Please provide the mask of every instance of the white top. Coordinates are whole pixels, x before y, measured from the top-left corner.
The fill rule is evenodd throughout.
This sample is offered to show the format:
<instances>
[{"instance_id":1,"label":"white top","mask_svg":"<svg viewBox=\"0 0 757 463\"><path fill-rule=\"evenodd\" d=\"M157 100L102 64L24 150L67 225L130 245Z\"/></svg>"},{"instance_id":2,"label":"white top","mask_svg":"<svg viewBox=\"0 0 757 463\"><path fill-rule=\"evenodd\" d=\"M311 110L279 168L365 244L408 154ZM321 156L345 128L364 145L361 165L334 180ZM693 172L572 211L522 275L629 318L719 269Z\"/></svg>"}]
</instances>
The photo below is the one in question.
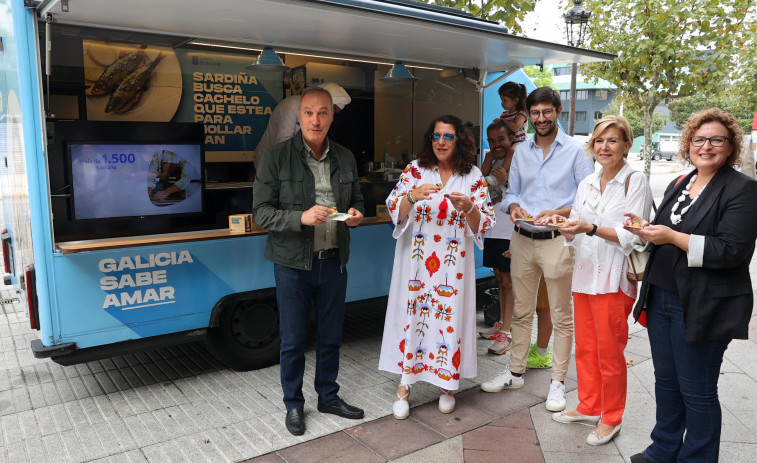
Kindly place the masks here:
<instances>
[{"instance_id":1,"label":"white top","mask_svg":"<svg viewBox=\"0 0 757 463\"><path fill-rule=\"evenodd\" d=\"M505 239L511 239L514 228L514 225L510 218L510 215L506 212L501 210L499 206L502 202L506 193L506 185L500 185L496 178L491 174L485 177L488 185L495 215L495 223L492 229L486 233L486 238ZM492 171L504 163L505 158L494 160L492 164ZM498 202L494 202L496 197L502 198ZM497 195L494 190L498 190L501 195Z\"/></svg>"},{"instance_id":2,"label":"white top","mask_svg":"<svg viewBox=\"0 0 757 463\"><path fill-rule=\"evenodd\" d=\"M572 241L565 240L565 246L574 246L576 250L572 284L572 292L594 295L616 293L619 289L629 297L636 298L636 282L627 280L627 255L631 254L635 235L623 228L624 213L631 212L648 220L652 203L652 192L645 176L634 170L626 163L614 178L607 183L604 193L600 192L600 181L603 169L585 178L579 185L569 220L583 220L601 227L613 227L616 231L620 244L609 242L595 235L578 234ZM627 195L625 191L625 181L628 174L633 174L630 178Z\"/></svg>"},{"instance_id":3,"label":"white top","mask_svg":"<svg viewBox=\"0 0 757 463\"><path fill-rule=\"evenodd\" d=\"M255 150L254 157L254 165L257 168L266 150L279 143L293 137L300 127L298 117L301 95L293 95L286 98L279 103L270 115L267 127Z\"/></svg>"}]
</instances>

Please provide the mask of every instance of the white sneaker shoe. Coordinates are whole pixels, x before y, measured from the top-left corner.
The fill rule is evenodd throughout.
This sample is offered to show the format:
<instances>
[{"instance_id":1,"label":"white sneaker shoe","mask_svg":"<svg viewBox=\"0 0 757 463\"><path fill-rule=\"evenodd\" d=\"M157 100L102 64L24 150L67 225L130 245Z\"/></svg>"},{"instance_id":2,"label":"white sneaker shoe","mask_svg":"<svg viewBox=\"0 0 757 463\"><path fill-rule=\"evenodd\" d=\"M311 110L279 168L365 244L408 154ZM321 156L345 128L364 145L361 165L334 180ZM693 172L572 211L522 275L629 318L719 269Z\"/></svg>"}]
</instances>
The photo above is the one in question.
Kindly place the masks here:
<instances>
[{"instance_id":1,"label":"white sneaker shoe","mask_svg":"<svg viewBox=\"0 0 757 463\"><path fill-rule=\"evenodd\" d=\"M447 414L453 412L455 408L455 400L453 391L443 390L445 389L440 389L439 403L438 406L441 413Z\"/></svg>"},{"instance_id":2,"label":"white sneaker shoe","mask_svg":"<svg viewBox=\"0 0 757 463\"><path fill-rule=\"evenodd\" d=\"M500 330L503 324L503 321L497 321L492 327L479 331L479 335L484 338L492 340L495 339L497 334Z\"/></svg>"},{"instance_id":3,"label":"white sneaker shoe","mask_svg":"<svg viewBox=\"0 0 757 463\"><path fill-rule=\"evenodd\" d=\"M549 393L547 398L546 405L547 410L555 412L563 411L566 407L565 390L564 384L558 381L553 380L551 383Z\"/></svg>"},{"instance_id":4,"label":"white sneaker shoe","mask_svg":"<svg viewBox=\"0 0 757 463\"><path fill-rule=\"evenodd\" d=\"M481 389L486 392L499 392L505 389L518 389L524 386L524 380L523 376L513 376L509 369L508 365L502 373L491 380L486 382L481 385Z\"/></svg>"}]
</instances>

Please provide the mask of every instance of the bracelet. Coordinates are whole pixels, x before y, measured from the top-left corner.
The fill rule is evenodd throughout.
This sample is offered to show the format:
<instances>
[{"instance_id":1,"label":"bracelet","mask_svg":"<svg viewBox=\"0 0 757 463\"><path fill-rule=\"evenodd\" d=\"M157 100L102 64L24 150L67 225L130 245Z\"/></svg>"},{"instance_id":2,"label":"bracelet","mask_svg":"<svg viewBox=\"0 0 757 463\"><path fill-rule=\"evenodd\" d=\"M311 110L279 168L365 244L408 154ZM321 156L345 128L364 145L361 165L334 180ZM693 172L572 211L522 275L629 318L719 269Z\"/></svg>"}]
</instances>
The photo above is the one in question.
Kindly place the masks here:
<instances>
[{"instance_id":1,"label":"bracelet","mask_svg":"<svg viewBox=\"0 0 757 463\"><path fill-rule=\"evenodd\" d=\"M589 236L593 236L596 232L598 228L599 227L595 224L593 224L593 228L590 232L586 232L586 235Z\"/></svg>"},{"instance_id":2,"label":"bracelet","mask_svg":"<svg viewBox=\"0 0 757 463\"><path fill-rule=\"evenodd\" d=\"M471 207L467 212L466 210L466 215L469 215L476 207L475 203L473 203Z\"/></svg>"},{"instance_id":3,"label":"bracelet","mask_svg":"<svg viewBox=\"0 0 757 463\"><path fill-rule=\"evenodd\" d=\"M416 203L416 201L412 196L412 190L410 190L406 193L406 197L409 204L412 205Z\"/></svg>"}]
</instances>

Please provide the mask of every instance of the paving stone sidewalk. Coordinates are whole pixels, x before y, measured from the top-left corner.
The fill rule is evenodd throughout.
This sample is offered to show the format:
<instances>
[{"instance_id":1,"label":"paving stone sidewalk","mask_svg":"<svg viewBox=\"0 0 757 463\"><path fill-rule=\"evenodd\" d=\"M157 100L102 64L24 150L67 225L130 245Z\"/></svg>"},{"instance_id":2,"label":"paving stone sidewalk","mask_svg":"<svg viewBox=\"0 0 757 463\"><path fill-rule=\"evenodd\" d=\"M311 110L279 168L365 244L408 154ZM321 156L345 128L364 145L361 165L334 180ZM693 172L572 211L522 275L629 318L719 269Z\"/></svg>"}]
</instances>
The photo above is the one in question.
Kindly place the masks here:
<instances>
[{"instance_id":1,"label":"paving stone sidewalk","mask_svg":"<svg viewBox=\"0 0 757 463\"><path fill-rule=\"evenodd\" d=\"M654 420L653 375L645 329L633 324L626 354L635 363L629 367L628 405L621 434L610 444L596 448L584 444L590 427L561 425L552 421L543 404L547 394L549 371L528 371L524 389L494 394L482 393L478 386L499 372L506 358L486 354L489 341L478 340L478 378L462 381L455 412L447 416L437 411L438 390L421 384L413 389L411 418L399 422L390 415L397 377L377 370L385 303L384 298L349 307L340 374L341 397L366 409L365 420L350 421L315 411L316 396L312 387L314 359L312 349L308 352L305 383L307 431L303 437L292 437L283 426L284 409L281 397L278 366L250 372L234 372L223 367L198 343L160 349L67 367L33 357L28 343L38 335L28 327L28 317L7 286L0 294L0 462L123 462L208 461L237 462L257 458L261 462L442 462L542 462L568 463L581 461L622 462L647 445ZM754 462L757 451L757 320L754 316L749 341L734 341L727 350L720 385L723 419L721 462ZM572 362L567 382L569 408L577 403L575 368Z\"/></svg>"}]
</instances>

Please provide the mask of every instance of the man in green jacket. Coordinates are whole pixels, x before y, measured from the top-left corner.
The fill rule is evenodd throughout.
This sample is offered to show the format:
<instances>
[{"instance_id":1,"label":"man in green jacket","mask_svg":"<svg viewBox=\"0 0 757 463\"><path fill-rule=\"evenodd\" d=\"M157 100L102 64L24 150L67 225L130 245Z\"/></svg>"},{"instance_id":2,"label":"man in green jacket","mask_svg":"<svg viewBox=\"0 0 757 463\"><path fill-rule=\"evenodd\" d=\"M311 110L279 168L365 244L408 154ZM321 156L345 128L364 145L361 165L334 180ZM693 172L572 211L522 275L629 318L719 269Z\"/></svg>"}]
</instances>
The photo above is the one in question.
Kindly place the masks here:
<instances>
[{"instance_id":1,"label":"man in green jacket","mask_svg":"<svg viewBox=\"0 0 757 463\"><path fill-rule=\"evenodd\" d=\"M352 419L363 419L364 411L346 403L338 396L339 386L337 382L340 344L342 339L347 278L346 265L349 255L349 227L356 226L363 220L364 208L354 156L349 150L328 140L327 135L334 115L331 95L324 89L313 87L303 91L298 118L301 128L293 137L272 147L259 166L253 190L253 217L257 226L269 230L264 256L274 263L281 336L280 367L284 402L287 409L285 424L290 433L301 436L305 431L302 388L310 304L315 304L317 326L315 387L318 397L318 411ZM334 214L334 207L341 214Z\"/></svg>"}]
</instances>

